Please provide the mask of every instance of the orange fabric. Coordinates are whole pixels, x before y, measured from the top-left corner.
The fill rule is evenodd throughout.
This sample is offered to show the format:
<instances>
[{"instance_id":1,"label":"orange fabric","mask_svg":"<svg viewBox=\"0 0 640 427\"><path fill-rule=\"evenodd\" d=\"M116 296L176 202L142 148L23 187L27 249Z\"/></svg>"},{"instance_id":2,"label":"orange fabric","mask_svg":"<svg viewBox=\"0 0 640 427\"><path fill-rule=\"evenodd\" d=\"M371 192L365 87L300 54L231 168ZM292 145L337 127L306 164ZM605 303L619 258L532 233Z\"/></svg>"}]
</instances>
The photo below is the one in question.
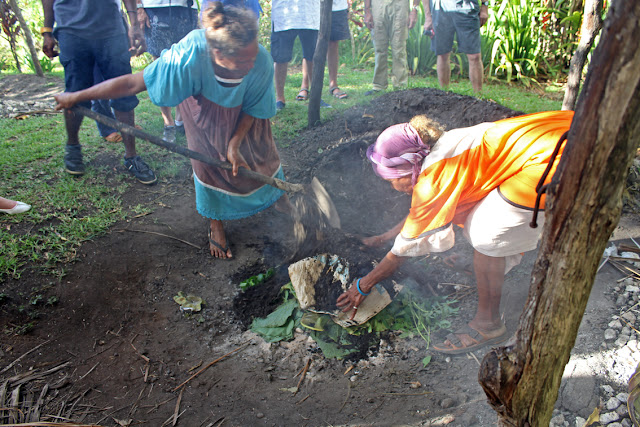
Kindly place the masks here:
<instances>
[{"instance_id":1,"label":"orange fabric","mask_svg":"<svg viewBox=\"0 0 640 427\"><path fill-rule=\"evenodd\" d=\"M536 196L535 188L561 135L569 129L573 116L573 111L557 111L531 114L499 121L485 131L481 138L463 151L457 150L455 155L441 159L427 167L420 175L413 192L410 212L402 230L402 237L415 238L452 223L462 224L472 207L497 186L505 198L523 207L533 207ZM446 133L436 145L430 156L438 151L438 144L444 140L446 144L463 144L463 141L447 140ZM562 154L562 147L546 182L550 181Z\"/></svg>"}]
</instances>

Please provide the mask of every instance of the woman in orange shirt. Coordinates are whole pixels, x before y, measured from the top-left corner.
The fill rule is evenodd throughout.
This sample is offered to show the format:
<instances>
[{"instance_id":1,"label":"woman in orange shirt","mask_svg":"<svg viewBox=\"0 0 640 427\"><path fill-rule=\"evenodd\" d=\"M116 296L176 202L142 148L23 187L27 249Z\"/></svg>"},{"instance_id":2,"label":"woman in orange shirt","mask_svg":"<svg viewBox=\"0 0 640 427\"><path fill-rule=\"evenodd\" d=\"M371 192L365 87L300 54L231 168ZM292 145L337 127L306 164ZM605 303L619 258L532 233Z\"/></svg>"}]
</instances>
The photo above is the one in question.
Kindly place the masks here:
<instances>
[{"instance_id":1,"label":"woman in orange shirt","mask_svg":"<svg viewBox=\"0 0 640 427\"><path fill-rule=\"evenodd\" d=\"M415 117L411 122L392 126L384 131L367 151L367 155L377 175L390 182L394 189L412 195L410 212L406 219L387 232L364 240L365 245L377 246L395 238L393 247L371 272L358 280L338 298L337 304L344 312L355 311L374 285L388 277L409 257L450 250L454 244L453 223L462 226L464 235L474 248L474 267L478 290L478 307L474 317L465 328L448 335L444 342L433 347L437 351L452 354L464 353L505 340L507 336L506 328L500 319L499 310L504 274L520 262L523 252L535 249L542 227L530 228L537 193L536 189L546 168L550 168L544 184L549 182L561 157L562 146L557 156L552 155L556 146L570 126L574 114L570 110L532 114L445 132L424 116ZM544 209L544 195L539 206ZM541 215L538 221L542 226L544 219Z\"/></svg>"}]
</instances>

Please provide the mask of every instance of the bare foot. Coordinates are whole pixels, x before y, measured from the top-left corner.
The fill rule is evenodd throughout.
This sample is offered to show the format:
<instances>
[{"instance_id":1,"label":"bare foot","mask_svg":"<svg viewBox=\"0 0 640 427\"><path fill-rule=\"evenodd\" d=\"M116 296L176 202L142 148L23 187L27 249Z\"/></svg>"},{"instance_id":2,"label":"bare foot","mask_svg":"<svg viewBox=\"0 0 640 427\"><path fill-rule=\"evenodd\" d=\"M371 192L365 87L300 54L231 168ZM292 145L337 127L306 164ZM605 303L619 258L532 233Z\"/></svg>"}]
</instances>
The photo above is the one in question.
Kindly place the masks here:
<instances>
[{"instance_id":1,"label":"bare foot","mask_svg":"<svg viewBox=\"0 0 640 427\"><path fill-rule=\"evenodd\" d=\"M279 212L283 213L287 215L292 216L293 213L295 209L291 203L287 195L288 194L285 194L277 200L273 206Z\"/></svg>"},{"instance_id":2,"label":"bare foot","mask_svg":"<svg viewBox=\"0 0 640 427\"><path fill-rule=\"evenodd\" d=\"M233 257L232 253L227 243L226 237L222 223L222 221L218 220L211 220L210 224L210 228L209 237L210 251L211 255L217 258L225 259L229 259Z\"/></svg>"}]
</instances>

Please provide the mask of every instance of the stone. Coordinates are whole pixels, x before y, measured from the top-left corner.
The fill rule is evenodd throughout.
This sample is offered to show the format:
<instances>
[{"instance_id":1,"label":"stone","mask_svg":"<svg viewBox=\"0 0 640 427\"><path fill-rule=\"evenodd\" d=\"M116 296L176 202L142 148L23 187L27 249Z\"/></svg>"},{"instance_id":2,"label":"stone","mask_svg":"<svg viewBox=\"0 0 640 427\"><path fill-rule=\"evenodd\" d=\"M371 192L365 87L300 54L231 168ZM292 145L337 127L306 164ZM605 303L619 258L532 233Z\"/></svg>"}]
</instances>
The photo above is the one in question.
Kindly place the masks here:
<instances>
[{"instance_id":1,"label":"stone","mask_svg":"<svg viewBox=\"0 0 640 427\"><path fill-rule=\"evenodd\" d=\"M616 329L622 329L622 324L618 319L611 321L608 325L609 328Z\"/></svg>"},{"instance_id":2,"label":"stone","mask_svg":"<svg viewBox=\"0 0 640 427\"><path fill-rule=\"evenodd\" d=\"M632 335L631 328L628 326L624 326L626 327L623 327L620 333L623 335L631 336Z\"/></svg>"},{"instance_id":3,"label":"stone","mask_svg":"<svg viewBox=\"0 0 640 427\"><path fill-rule=\"evenodd\" d=\"M633 427L630 419L623 419L621 423L622 426L625 427Z\"/></svg>"},{"instance_id":4,"label":"stone","mask_svg":"<svg viewBox=\"0 0 640 427\"><path fill-rule=\"evenodd\" d=\"M614 390L611 386L607 385L606 385L601 386L601 387L604 393L605 393L610 396L611 396L614 394Z\"/></svg>"},{"instance_id":5,"label":"stone","mask_svg":"<svg viewBox=\"0 0 640 427\"><path fill-rule=\"evenodd\" d=\"M622 427L622 424L618 422L615 422L608 424L608 427Z\"/></svg>"},{"instance_id":6,"label":"stone","mask_svg":"<svg viewBox=\"0 0 640 427\"><path fill-rule=\"evenodd\" d=\"M577 375L583 371L577 368L571 371L571 376L565 379L565 383L562 387L559 396L561 399L561 406L567 411L572 414L579 415L583 417L588 417L591 413L592 409L598 405L599 401L596 385L596 377L589 375ZM611 395L613 395L613 389L611 389Z\"/></svg>"},{"instance_id":7,"label":"stone","mask_svg":"<svg viewBox=\"0 0 640 427\"><path fill-rule=\"evenodd\" d=\"M625 403L621 405L614 411L622 418L627 417L628 415L628 409Z\"/></svg>"},{"instance_id":8,"label":"stone","mask_svg":"<svg viewBox=\"0 0 640 427\"><path fill-rule=\"evenodd\" d=\"M614 340L617 336L617 332L613 329L606 329L604 333L604 337L606 341Z\"/></svg>"},{"instance_id":9,"label":"stone","mask_svg":"<svg viewBox=\"0 0 640 427\"><path fill-rule=\"evenodd\" d=\"M629 397L629 393L623 392L616 394L616 397L620 402L625 403L626 403Z\"/></svg>"},{"instance_id":10,"label":"stone","mask_svg":"<svg viewBox=\"0 0 640 427\"><path fill-rule=\"evenodd\" d=\"M454 399L450 398L445 398L440 402L440 406L444 409L447 409L452 407L455 406L455 402Z\"/></svg>"},{"instance_id":11,"label":"stone","mask_svg":"<svg viewBox=\"0 0 640 427\"><path fill-rule=\"evenodd\" d=\"M576 416L575 421L575 427L584 427L586 423L586 419L582 418L583 417Z\"/></svg>"},{"instance_id":12,"label":"stone","mask_svg":"<svg viewBox=\"0 0 640 427\"><path fill-rule=\"evenodd\" d=\"M564 426L565 420L563 413L553 417L550 421L550 426Z\"/></svg>"},{"instance_id":13,"label":"stone","mask_svg":"<svg viewBox=\"0 0 640 427\"><path fill-rule=\"evenodd\" d=\"M625 292L632 293L636 293L640 292L640 287L632 285L626 285Z\"/></svg>"},{"instance_id":14,"label":"stone","mask_svg":"<svg viewBox=\"0 0 640 427\"><path fill-rule=\"evenodd\" d=\"M635 324L636 318L635 314L633 312L629 311L621 315L621 318L625 320L631 324Z\"/></svg>"},{"instance_id":15,"label":"stone","mask_svg":"<svg viewBox=\"0 0 640 427\"><path fill-rule=\"evenodd\" d=\"M622 335L619 335L614 344L619 347L625 346L627 343L630 337L627 335L620 334Z\"/></svg>"},{"instance_id":16,"label":"stone","mask_svg":"<svg viewBox=\"0 0 640 427\"><path fill-rule=\"evenodd\" d=\"M616 409L620 406L621 402L615 397L612 397L608 399L605 405L607 410L612 411Z\"/></svg>"},{"instance_id":17,"label":"stone","mask_svg":"<svg viewBox=\"0 0 640 427\"><path fill-rule=\"evenodd\" d=\"M616 300L616 305L620 307L626 306L626 303L627 297L624 296L624 293L623 295L619 295Z\"/></svg>"},{"instance_id":18,"label":"stone","mask_svg":"<svg viewBox=\"0 0 640 427\"><path fill-rule=\"evenodd\" d=\"M613 422L618 421L620 418L619 414L615 412L609 412L601 414L600 413L599 423L603 425L609 424Z\"/></svg>"}]
</instances>

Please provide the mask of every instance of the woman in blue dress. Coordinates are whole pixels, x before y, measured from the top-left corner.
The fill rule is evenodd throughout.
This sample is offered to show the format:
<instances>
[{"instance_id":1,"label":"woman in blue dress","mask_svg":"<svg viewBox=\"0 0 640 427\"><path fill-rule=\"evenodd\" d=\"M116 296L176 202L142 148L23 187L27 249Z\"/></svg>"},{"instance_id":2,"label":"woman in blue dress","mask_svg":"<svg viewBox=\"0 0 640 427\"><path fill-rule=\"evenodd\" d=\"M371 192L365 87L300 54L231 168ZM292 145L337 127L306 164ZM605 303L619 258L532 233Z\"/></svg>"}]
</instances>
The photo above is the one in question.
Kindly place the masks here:
<instances>
[{"instance_id":1,"label":"woman in blue dress","mask_svg":"<svg viewBox=\"0 0 640 427\"><path fill-rule=\"evenodd\" d=\"M162 53L160 57L143 71L109 80L85 90L56 95L57 109L68 108L85 100L115 98L147 90L151 101L158 106L177 106L183 117L188 148L214 158L229 162L234 166L232 171L216 168L192 159L197 211L211 221L208 230L211 255L218 258L231 258L232 254L221 221L244 218L253 215L274 204L278 210L289 211L289 200L282 191L236 174L238 167L245 167L268 176L285 179L271 131L270 118L276 114L273 81L273 64L270 54L257 43L258 28L255 16L250 10L224 6L221 2L215 2L203 12L202 29L194 30L181 41Z\"/></svg>"}]
</instances>

